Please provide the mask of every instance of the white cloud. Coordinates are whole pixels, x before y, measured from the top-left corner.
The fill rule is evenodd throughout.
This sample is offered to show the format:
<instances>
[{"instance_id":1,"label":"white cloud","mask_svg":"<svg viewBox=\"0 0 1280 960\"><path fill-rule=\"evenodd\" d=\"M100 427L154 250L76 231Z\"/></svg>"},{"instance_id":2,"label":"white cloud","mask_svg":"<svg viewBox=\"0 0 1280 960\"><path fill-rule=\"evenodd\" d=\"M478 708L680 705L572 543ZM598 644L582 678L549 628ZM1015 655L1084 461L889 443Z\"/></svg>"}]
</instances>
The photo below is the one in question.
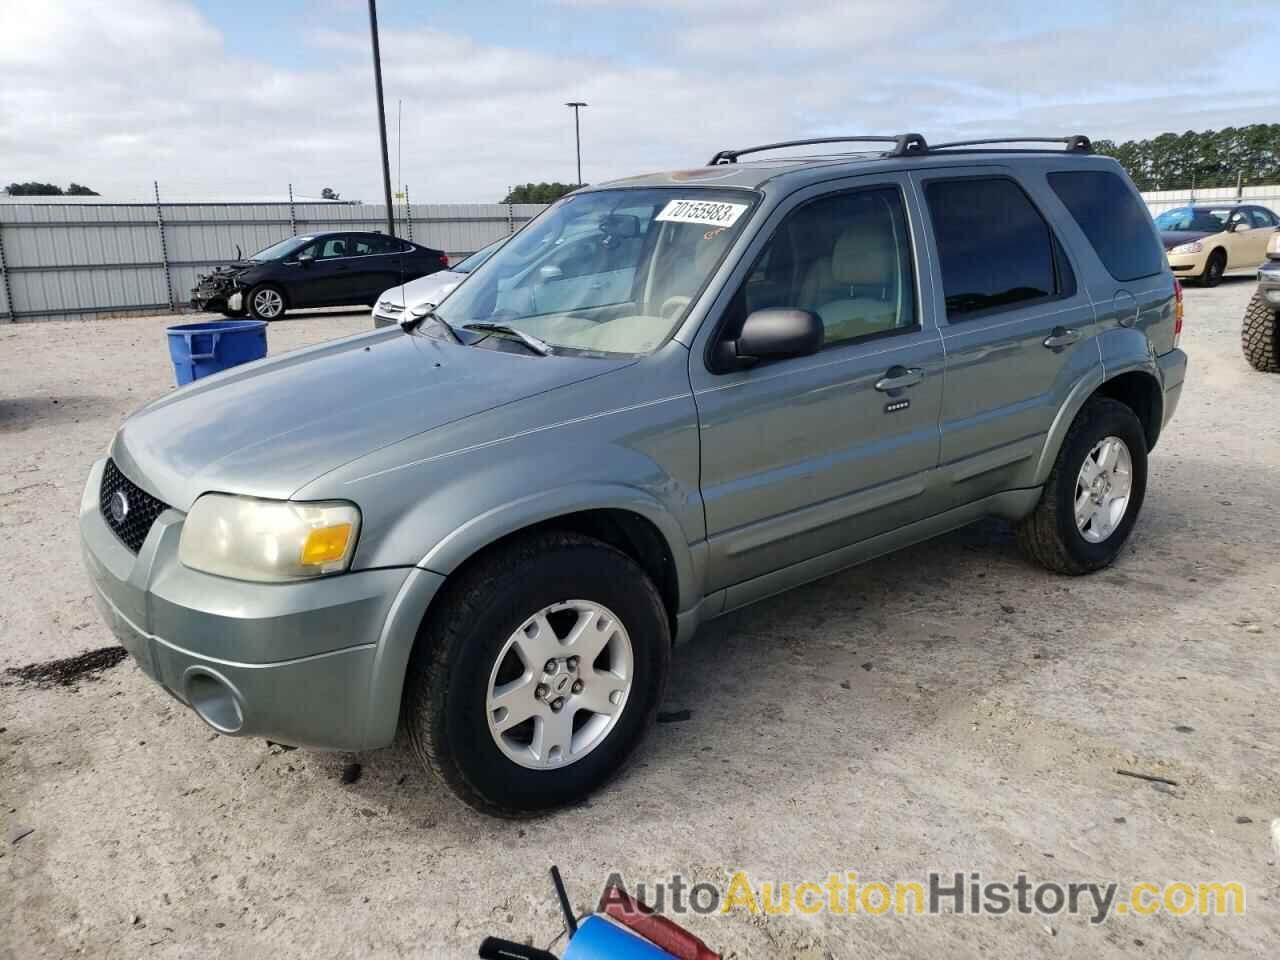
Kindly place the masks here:
<instances>
[{"instance_id":1,"label":"white cloud","mask_svg":"<svg viewBox=\"0 0 1280 960\"><path fill-rule=\"evenodd\" d=\"M403 175L417 201L493 201L514 181L573 178L573 127L564 100L588 100L582 119L584 176L591 180L704 162L716 149L793 136L918 130L935 139L960 134L1084 132L1110 138L1273 120L1276 97L1261 84L1267 62L1255 3L1221 4L1203 24L1196 11L1123 4L1050 17L1041 3L978 5L952 0L868 0L862 3L782 3L777 0L572 0L569 11L593 32L607 28L613 7L647 8L649 29L627 38L627 59L519 48L520 23L513 23L505 47L431 29L383 29L383 53L393 158L397 98L404 100ZM279 65L241 54L213 23L182 0L136 0L128 4L51 0L7 17L0 33L0 180L76 180L115 196L146 197L155 178L168 196L284 195L287 182L312 195L328 184L348 196L374 200L381 195L367 35L300 27L292 37L309 66Z\"/></svg>"}]
</instances>

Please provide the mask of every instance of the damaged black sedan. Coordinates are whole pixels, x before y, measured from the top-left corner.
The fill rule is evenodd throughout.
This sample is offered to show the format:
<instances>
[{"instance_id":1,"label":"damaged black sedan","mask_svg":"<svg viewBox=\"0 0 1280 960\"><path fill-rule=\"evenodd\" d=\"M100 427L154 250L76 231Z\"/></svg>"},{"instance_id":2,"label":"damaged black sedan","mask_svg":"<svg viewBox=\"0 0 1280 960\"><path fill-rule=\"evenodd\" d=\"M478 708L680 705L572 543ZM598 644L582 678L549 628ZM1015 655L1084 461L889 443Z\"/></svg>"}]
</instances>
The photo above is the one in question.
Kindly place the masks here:
<instances>
[{"instance_id":1,"label":"damaged black sedan","mask_svg":"<svg viewBox=\"0 0 1280 960\"><path fill-rule=\"evenodd\" d=\"M286 238L244 259L240 259L199 277L190 302L194 309L220 313L229 317L251 316L264 321L279 320L288 309L349 305L373 306L381 291L448 268L448 258L444 252L380 233L336 232Z\"/></svg>"}]
</instances>

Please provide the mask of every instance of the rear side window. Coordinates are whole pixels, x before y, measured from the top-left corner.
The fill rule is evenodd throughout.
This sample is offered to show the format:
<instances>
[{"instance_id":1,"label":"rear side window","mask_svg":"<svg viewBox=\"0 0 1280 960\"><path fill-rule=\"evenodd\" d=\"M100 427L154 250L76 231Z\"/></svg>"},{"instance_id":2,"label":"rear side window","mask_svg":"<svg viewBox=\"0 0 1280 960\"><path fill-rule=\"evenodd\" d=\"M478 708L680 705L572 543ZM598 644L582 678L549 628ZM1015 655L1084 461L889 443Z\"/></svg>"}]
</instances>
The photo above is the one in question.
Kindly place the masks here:
<instances>
[{"instance_id":1,"label":"rear side window","mask_svg":"<svg viewBox=\"0 0 1280 960\"><path fill-rule=\"evenodd\" d=\"M1052 297L1074 288L1074 280L1058 276L1069 269L1044 218L1017 183L1003 177L932 181L927 185L926 195L938 247L948 320L967 320L986 312Z\"/></svg>"},{"instance_id":2,"label":"rear side window","mask_svg":"<svg viewBox=\"0 0 1280 960\"><path fill-rule=\"evenodd\" d=\"M1114 279L1125 282L1157 274L1163 270L1164 255L1153 233L1148 212L1125 181L1115 173L1097 169L1049 173L1049 184L1067 208L1093 247L1099 258Z\"/></svg>"}]
</instances>

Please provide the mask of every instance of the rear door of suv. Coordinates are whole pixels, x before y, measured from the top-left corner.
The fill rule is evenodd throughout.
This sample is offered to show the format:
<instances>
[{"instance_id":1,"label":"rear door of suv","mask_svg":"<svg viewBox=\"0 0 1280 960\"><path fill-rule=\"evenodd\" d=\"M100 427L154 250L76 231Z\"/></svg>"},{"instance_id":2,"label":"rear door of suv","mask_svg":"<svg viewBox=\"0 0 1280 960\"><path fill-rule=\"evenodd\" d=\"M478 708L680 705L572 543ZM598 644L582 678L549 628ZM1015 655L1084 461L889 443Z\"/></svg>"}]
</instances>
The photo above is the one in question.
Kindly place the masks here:
<instances>
[{"instance_id":1,"label":"rear door of suv","mask_svg":"<svg viewBox=\"0 0 1280 960\"><path fill-rule=\"evenodd\" d=\"M921 170L911 173L929 218L936 304L946 356L941 418L940 483L951 506L968 503L1013 487L1025 486L1056 415L1074 384L1100 363L1095 312L1072 258L1044 212L1051 204L1043 174L1018 176L1011 166L994 164Z\"/></svg>"}]
</instances>

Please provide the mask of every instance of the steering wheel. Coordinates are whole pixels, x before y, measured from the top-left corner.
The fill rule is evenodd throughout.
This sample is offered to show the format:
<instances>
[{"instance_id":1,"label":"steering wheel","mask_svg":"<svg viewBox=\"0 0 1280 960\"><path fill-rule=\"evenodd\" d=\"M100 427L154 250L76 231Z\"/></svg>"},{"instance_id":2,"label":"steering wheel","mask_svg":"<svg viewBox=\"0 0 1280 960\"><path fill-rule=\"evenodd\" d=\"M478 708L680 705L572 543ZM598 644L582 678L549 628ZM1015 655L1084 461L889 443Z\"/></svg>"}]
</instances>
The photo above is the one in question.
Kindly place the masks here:
<instances>
[{"instance_id":1,"label":"steering wheel","mask_svg":"<svg viewBox=\"0 0 1280 960\"><path fill-rule=\"evenodd\" d=\"M660 307L659 315L662 319L669 320L674 320L681 310L683 310L691 301L691 296L675 295L666 299Z\"/></svg>"}]
</instances>

